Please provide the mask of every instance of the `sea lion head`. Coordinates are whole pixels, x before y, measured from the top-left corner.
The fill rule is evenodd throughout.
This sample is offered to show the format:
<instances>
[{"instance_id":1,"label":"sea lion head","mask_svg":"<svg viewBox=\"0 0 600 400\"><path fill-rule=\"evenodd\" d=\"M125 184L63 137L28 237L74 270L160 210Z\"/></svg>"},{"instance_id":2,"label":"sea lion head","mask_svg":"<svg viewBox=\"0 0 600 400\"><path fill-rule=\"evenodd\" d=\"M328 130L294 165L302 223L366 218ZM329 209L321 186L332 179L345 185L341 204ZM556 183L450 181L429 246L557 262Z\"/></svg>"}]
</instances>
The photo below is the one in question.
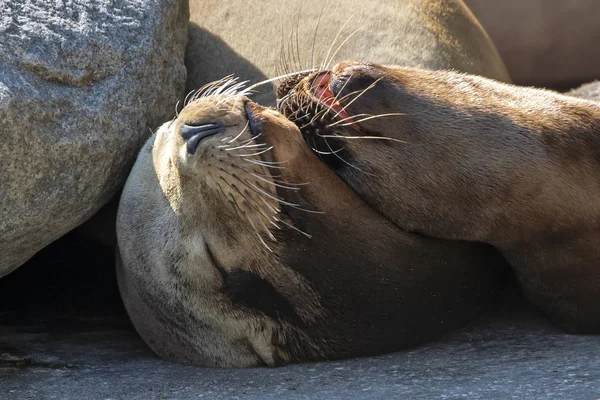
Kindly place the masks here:
<instances>
[{"instance_id":1,"label":"sea lion head","mask_svg":"<svg viewBox=\"0 0 600 400\"><path fill-rule=\"evenodd\" d=\"M301 207L283 199L287 192L294 192L302 182L286 181L282 173L286 163L292 164L301 153L294 151L294 141L303 144L300 135L277 135L291 124L275 111L257 106L242 96L221 95L197 99L185 107L176 119L162 125L141 151L129 178L120 203L117 228L122 262L119 268L119 283L126 307L139 333L156 353L168 359L206 366L233 366L272 365L292 359L315 357L311 350L311 341L289 322L294 319L311 321L322 313L318 297L300 275L281 265L280 254L283 243L292 232L303 235L280 207ZM297 348L287 340L299 342ZM275 350L280 344L286 350Z\"/></svg>"},{"instance_id":2,"label":"sea lion head","mask_svg":"<svg viewBox=\"0 0 600 400\"><path fill-rule=\"evenodd\" d=\"M467 205L472 203L460 186L465 185L475 188L485 188L475 184L479 177L476 172L490 169L486 158L475 156L486 152L483 141L471 139L481 132L470 127L469 119L481 114L481 125L489 130L498 122L487 117L490 107L485 99L474 100L474 87L481 85L482 78L445 71L432 71L351 61L338 63L330 70L316 72L295 80L292 89L279 91L279 109L299 126L306 141L332 169L368 203L404 229L434 236L428 226L439 227L442 220L450 229L463 221L463 213L453 208L455 204ZM465 238L450 232L446 239ZM470 221L472 230L477 230L478 220ZM457 172L453 175L442 173L447 168ZM443 201L446 196L454 196L451 201ZM284 89L292 85L283 83ZM428 190L412 190L418 187ZM488 229L482 223L480 229ZM466 239L476 240L474 236Z\"/></svg>"}]
</instances>

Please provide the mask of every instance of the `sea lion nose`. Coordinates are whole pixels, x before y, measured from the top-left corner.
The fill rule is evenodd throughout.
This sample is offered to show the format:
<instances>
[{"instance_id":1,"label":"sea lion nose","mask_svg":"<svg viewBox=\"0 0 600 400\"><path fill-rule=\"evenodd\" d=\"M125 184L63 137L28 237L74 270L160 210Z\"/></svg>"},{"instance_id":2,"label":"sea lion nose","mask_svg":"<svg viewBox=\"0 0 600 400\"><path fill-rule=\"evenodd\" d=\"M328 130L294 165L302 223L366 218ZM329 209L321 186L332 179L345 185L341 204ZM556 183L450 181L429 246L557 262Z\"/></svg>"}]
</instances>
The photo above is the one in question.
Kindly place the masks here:
<instances>
[{"instance_id":1,"label":"sea lion nose","mask_svg":"<svg viewBox=\"0 0 600 400\"><path fill-rule=\"evenodd\" d=\"M225 131L225 125L221 122L216 122L200 125L192 125L182 124L180 130L180 134L183 139L187 141L187 152L191 154L195 153L200 141L206 138Z\"/></svg>"}]
</instances>

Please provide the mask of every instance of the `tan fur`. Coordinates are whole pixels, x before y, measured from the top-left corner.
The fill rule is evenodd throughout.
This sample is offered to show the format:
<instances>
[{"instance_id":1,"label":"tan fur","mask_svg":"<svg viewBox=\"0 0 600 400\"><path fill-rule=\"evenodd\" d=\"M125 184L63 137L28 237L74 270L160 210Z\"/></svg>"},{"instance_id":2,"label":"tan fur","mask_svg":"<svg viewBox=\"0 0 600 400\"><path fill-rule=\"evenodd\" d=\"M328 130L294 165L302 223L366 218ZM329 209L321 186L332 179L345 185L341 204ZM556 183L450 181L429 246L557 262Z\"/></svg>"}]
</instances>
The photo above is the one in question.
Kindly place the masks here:
<instances>
[{"instance_id":1,"label":"tan fur","mask_svg":"<svg viewBox=\"0 0 600 400\"><path fill-rule=\"evenodd\" d=\"M403 232L365 204L309 150L296 127L278 112L255 105L240 96L224 99L220 97L202 98L189 104L174 121L164 124L142 150L124 188L116 224L120 251L118 279L125 306L139 334L158 355L171 360L203 366L243 367L376 354L421 343L472 319L485 302L492 274L501 262L490 249L459 242L441 241ZM225 123L226 131L204 139L194 154L188 153L179 129L184 125L199 125L219 121ZM274 149L263 155L250 157L257 162L272 162L283 168L274 171L249 163L223 147L234 139L232 146L247 143L260 144L259 138ZM297 185L292 191L262 182L249 172L265 176L268 181ZM270 192L271 198L246 189L254 185ZM260 135L253 139L249 124L259 125ZM245 106L253 110L253 121L246 115ZM266 230L255 228L262 219Z\"/></svg>"},{"instance_id":2,"label":"tan fur","mask_svg":"<svg viewBox=\"0 0 600 400\"><path fill-rule=\"evenodd\" d=\"M302 1L270 0L253 1L239 0L190 0L190 39L186 52L186 64L188 71L187 91L195 90L206 83L230 74L255 82L281 74L320 66L329 55L331 65L345 59L362 59L382 63L432 69L455 69L504 81L510 80L503 63L489 38L479 23L461 0L371 0L366 7L364 0L314 0ZM273 87L267 84L253 99L261 104L274 105Z\"/></svg>"},{"instance_id":3,"label":"tan fur","mask_svg":"<svg viewBox=\"0 0 600 400\"><path fill-rule=\"evenodd\" d=\"M330 85L332 92L341 95L363 89L380 80L345 109L350 115L395 113L400 114L356 123L360 132L351 127L330 129L330 133L344 136L371 135L391 137L405 143L376 140L336 140L347 149L342 155L365 173L343 166L335 171L366 200L403 228L436 237L489 243L498 248L512 265L528 297L558 324L567 330L579 332L600 332L600 212L600 107L598 103L577 99L546 90L518 87L475 76L451 72L431 71L347 62L332 68ZM312 90L309 76L294 89L300 93ZM352 95L343 104L351 103Z\"/></svg>"}]
</instances>

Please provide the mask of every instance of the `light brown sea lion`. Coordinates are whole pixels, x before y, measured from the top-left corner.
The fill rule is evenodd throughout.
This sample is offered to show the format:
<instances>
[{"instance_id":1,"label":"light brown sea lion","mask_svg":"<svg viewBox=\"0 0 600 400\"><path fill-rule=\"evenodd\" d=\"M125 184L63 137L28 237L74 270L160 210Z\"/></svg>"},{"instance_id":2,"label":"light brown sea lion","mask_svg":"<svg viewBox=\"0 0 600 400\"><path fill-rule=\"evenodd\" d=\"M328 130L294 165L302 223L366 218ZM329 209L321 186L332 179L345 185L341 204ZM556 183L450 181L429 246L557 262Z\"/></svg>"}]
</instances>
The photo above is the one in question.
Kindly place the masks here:
<instances>
[{"instance_id":1,"label":"light brown sea lion","mask_svg":"<svg viewBox=\"0 0 600 400\"><path fill-rule=\"evenodd\" d=\"M442 241L404 232L361 201L306 145L297 127L276 111L258 106L232 91L229 95L203 97L188 104L174 121L164 124L142 149L121 196L117 224L121 261L118 268L119 285L125 306L139 334L158 355L170 360L202 366L243 367L360 356L387 352L424 342L473 318L485 301L494 268L503 263L493 249L460 242Z\"/></svg>"},{"instance_id":2,"label":"light brown sea lion","mask_svg":"<svg viewBox=\"0 0 600 400\"><path fill-rule=\"evenodd\" d=\"M462 0L369 0L368 5L362 0L306 0L302 1L272 0L251 1L241 0L190 0L190 38L186 52L186 66L188 70L187 91L192 91L207 83L230 74L255 82L290 72L317 67L324 63L331 65L345 59L362 59L382 63L430 69L453 69L505 81L510 79L505 67L489 37ZM275 99L271 85L265 85L252 99L263 105L275 105Z\"/></svg>"},{"instance_id":3,"label":"light brown sea lion","mask_svg":"<svg viewBox=\"0 0 600 400\"><path fill-rule=\"evenodd\" d=\"M434 237L489 243L498 248L513 267L527 297L558 325L571 332L600 332L600 147L600 104L539 89L518 87L475 76L452 72L418 70L344 61L329 71L314 74L299 82L284 99L280 107L303 128L306 140L319 150L336 154L324 156L336 173L368 203L402 228Z\"/></svg>"}]
</instances>

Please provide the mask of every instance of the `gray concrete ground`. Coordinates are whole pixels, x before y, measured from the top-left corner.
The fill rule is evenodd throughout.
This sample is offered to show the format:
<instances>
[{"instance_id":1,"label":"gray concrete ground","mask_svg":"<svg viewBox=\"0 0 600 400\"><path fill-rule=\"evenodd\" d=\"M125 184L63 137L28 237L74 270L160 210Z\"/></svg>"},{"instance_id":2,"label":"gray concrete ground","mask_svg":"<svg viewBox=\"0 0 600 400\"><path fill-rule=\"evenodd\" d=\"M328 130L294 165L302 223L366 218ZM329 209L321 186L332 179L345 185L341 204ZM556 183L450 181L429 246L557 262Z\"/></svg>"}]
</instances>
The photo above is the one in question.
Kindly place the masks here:
<instances>
[{"instance_id":1,"label":"gray concrete ground","mask_svg":"<svg viewBox=\"0 0 600 400\"><path fill-rule=\"evenodd\" d=\"M197 368L166 362L155 357L137 336L124 313L112 276L105 267L113 256L91 257L88 247L66 240L12 275L0 280L0 400L42 399L79 400L112 399L258 399L328 399L566 399L600 399L600 336L567 335L556 329L514 295L501 297L490 310L472 324L429 345L385 356L343 361L289 366L273 369L222 370Z\"/></svg>"},{"instance_id":2,"label":"gray concrete ground","mask_svg":"<svg viewBox=\"0 0 600 400\"><path fill-rule=\"evenodd\" d=\"M153 356L137 336L124 316L71 318L66 315L32 314L18 316L5 313L0 316L0 399L257 399L460 399L600 399L600 336L580 336L564 334L551 327L532 310L522 309L489 313L469 327L454 333L433 344L408 351L377 357L343 361L289 366L273 369L222 370L197 368L165 362Z\"/></svg>"}]
</instances>

